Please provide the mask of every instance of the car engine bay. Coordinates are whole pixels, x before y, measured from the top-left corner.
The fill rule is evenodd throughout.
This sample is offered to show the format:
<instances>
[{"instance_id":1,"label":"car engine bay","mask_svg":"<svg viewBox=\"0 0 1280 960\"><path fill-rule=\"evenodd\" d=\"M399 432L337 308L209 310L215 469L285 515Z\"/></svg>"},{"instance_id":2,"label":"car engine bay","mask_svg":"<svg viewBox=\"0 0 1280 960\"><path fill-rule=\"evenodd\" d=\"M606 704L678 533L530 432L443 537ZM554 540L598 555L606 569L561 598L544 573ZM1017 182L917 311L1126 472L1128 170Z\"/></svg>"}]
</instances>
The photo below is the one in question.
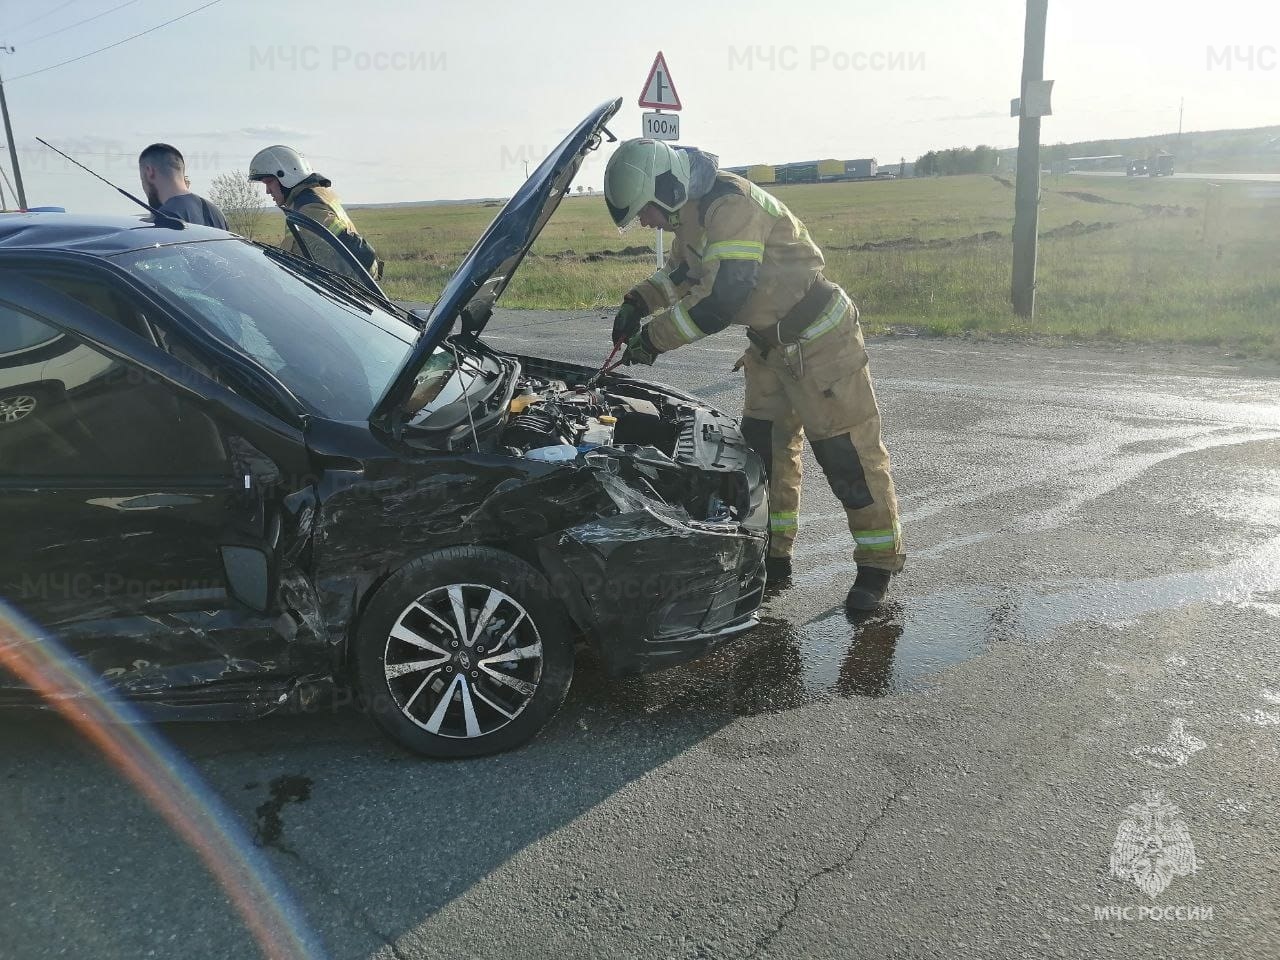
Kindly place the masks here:
<instances>
[{"instance_id":1,"label":"car engine bay","mask_svg":"<svg viewBox=\"0 0 1280 960\"><path fill-rule=\"evenodd\" d=\"M499 448L512 455L534 459L573 459L593 451L592 462L601 463L613 455L607 469L668 505L684 507L691 519L710 522L736 522L753 513L747 470L753 459L735 420L645 385L612 377L606 386L570 387L565 381L534 373L522 376L510 404L508 416L500 433Z\"/></svg>"}]
</instances>

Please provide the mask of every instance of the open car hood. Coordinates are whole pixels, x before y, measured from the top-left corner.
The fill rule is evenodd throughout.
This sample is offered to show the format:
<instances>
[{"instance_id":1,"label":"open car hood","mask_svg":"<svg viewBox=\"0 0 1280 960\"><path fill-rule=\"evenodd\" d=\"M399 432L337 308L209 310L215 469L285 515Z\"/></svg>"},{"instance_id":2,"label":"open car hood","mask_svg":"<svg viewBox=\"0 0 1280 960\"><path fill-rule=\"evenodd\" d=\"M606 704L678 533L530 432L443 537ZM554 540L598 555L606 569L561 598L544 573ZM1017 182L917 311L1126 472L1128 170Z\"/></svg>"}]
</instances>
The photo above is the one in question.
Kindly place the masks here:
<instances>
[{"instance_id":1,"label":"open car hood","mask_svg":"<svg viewBox=\"0 0 1280 960\"><path fill-rule=\"evenodd\" d=\"M410 398L418 372L429 356L462 319L462 332L474 335L484 329L496 302L530 248L567 193L587 153L600 145L604 125L621 109L621 98L604 102L589 113L542 162L496 216L461 263L427 317L417 342L374 411L374 419L382 417Z\"/></svg>"}]
</instances>

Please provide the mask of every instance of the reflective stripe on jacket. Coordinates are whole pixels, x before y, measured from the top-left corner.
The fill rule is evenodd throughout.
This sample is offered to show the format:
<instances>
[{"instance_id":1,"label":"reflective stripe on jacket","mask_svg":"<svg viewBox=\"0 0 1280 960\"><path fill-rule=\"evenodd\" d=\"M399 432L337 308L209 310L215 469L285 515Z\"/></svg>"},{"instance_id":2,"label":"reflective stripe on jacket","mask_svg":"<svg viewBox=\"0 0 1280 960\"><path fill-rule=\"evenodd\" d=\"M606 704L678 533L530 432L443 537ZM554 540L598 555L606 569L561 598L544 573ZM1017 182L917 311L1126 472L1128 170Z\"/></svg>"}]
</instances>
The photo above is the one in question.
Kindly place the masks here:
<instances>
[{"instance_id":1,"label":"reflective stripe on jacket","mask_svg":"<svg viewBox=\"0 0 1280 960\"><path fill-rule=\"evenodd\" d=\"M285 207L298 212L319 222L335 236L346 230L356 232L354 225L346 213L336 193L330 188L311 182L303 181L290 190L285 199ZM288 252L298 254L297 246L291 231L287 231L281 246Z\"/></svg>"},{"instance_id":2,"label":"reflective stripe on jacket","mask_svg":"<svg viewBox=\"0 0 1280 960\"><path fill-rule=\"evenodd\" d=\"M824 258L803 224L776 198L744 179L721 170L708 194L688 202L678 211L671 251L664 267L631 291L655 316L647 328L650 340L658 350L666 352L715 332L732 323L763 331L771 329L799 302L824 267Z\"/></svg>"}]
</instances>

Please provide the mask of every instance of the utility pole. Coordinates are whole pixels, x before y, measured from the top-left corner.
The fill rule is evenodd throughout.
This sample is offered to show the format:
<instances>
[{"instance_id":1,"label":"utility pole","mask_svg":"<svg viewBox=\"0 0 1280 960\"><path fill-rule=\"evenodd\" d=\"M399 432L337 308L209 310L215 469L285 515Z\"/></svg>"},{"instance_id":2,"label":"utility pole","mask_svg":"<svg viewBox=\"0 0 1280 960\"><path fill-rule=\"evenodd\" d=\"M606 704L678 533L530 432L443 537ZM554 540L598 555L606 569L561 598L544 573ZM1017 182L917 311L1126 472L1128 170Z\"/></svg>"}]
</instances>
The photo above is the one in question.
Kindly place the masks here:
<instances>
[{"instance_id":1,"label":"utility pole","mask_svg":"<svg viewBox=\"0 0 1280 960\"><path fill-rule=\"evenodd\" d=\"M3 81L0 77L0 112L3 116L3 121L10 154L18 205L20 210L27 210L27 203L19 163L4 91ZM0 53L13 53L16 48L6 45L0 45Z\"/></svg>"},{"instance_id":2,"label":"utility pole","mask_svg":"<svg viewBox=\"0 0 1280 960\"><path fill-rule=\"evenodd\" d=\"M1178 133L1175 148L1176 155L1181 158L1182 152L1181 143L1183 128L1183 114L1185 102L1185 97L1180 98L1179 119Z\"/></svg>"},{"instance_id":3,"label":"utility pole","mask_svg":"<svg viewBox=\"0 0 1280 960\"><path fill-rule=\"evenodd\" d=\"M1030 320L1034 315L1038 222L1038 204L1040 196L1040 116L1027 116L1029 85L1043 80L1044 51L1048 0L1027 0L1026 9L1017 167L1013 240L1012 302L1015 314Z\"/></svg>"}]
</instances>

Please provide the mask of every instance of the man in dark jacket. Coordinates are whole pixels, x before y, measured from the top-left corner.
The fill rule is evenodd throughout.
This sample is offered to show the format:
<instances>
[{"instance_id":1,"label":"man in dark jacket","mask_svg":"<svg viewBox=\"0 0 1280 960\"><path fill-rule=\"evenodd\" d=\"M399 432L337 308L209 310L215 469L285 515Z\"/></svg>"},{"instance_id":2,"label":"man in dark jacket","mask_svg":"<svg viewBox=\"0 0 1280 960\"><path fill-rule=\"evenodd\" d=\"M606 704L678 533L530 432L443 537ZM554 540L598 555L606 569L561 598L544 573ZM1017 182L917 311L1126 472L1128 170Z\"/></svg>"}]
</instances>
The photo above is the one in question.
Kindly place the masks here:
<instances>
[{"instance_id":1,"label":"man in dark jacket","mask_svg":"<svg viewBox=\"0 0 1280 960\"><path fill-rule=\"evenodd\" d=\"M182 153L167 143L154 143L143 150L139 157L139 170L142 186L149 205L188 223L200 224L227 230L228 224L223 214L214 204L190 191L185 172L185 163Z\"/></svg>"}]
</instances>

